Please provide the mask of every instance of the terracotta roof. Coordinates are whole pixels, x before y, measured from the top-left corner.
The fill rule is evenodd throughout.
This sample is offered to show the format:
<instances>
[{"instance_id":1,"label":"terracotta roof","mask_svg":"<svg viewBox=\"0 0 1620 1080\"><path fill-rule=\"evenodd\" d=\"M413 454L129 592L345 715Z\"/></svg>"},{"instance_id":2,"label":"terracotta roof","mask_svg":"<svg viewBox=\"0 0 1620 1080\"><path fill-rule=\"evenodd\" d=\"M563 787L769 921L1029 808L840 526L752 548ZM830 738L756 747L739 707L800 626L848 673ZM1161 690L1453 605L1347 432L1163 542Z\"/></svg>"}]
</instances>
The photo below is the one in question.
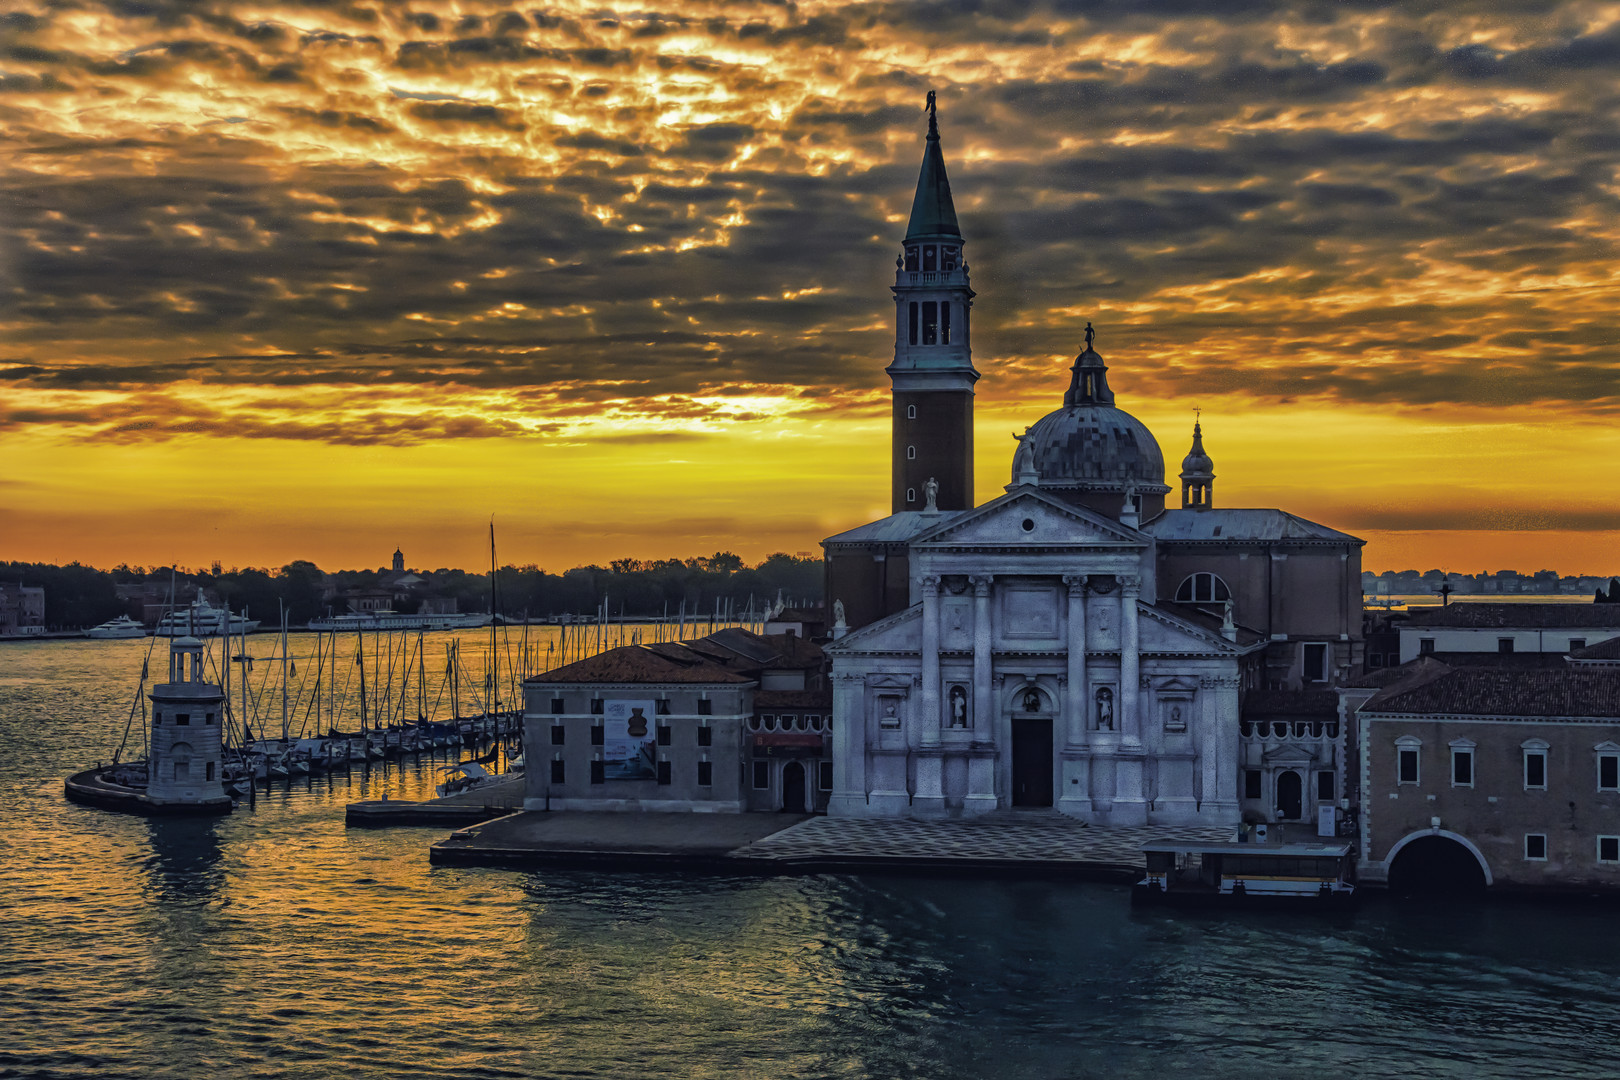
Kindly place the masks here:
<instances>
[{"instance_id":1,"label":"terracotta roof","mask_svg":"<svg viewBox=\"0 0 1620 1080\"><path fill-rule=\"evenodd\" d=\"M1434 655L1424 655L1399 666L1362 672L1353 682L1347 683L1347 687L1380 689L1400 684L1412 685L1426 678L1434 678L1453 669Z\"/></svg>"},{"instance_id":2,"label":"terracotta roof","mask_svg":"<svg viewBox=\"0 0 1620 1080\"><path fill-rule=\"evenodd\" d=\"M1588 646L1570 653L1568 659L1573 662L1578 663L1584 661L1620 661L1620 635Z\"/></svg>"},{"instance_id":3,"label":"terracotta roof","mask_svg":"<svg viewBox=\"0 0 1620 1080\"><path fill-rule=\"evenodd\" d=\"M832 695L830 690L808 691L768 691L762 690L756 692L754 696L755 711L786 708L820 709L825 712L830 712L832 705Z\"/></svg>"},{"instance_id":4,"label":"terracotta roof","mask_svg":"<svg viewBox=\"0 0 1620 1080\"><path fill-rule=\"evenodd\" d=\"M1378 693L1361 709L1365 712L1379 713L1533 717L1596 717L1620 719L1620 670L1515 670L1480 668L1451 669L1414 685L1398 684Z\"/></svg>"},{"instance_id":5,"label":"terracotta roof","mask_svg":"<svg viewBox=\"0 0 1620 1080\"><path fill-rule=\"evenodd\" d=\"M1333 690L1251 690L1243 703L1243 716L1338 717L1338 696Z\"/></svg>"},{"instance_id":6,"label":"terracotta roof","mask_svg":"<svg viewBox=\"0 0 1620 1080\"><path fill-rule=\"evenodd\" d=\"M1458 602L1442 607L1410 611L1405 627L1444 627L1492 629L1561 629L1606 628L1620 633L1620 605L1586 603L1490 603Z\"/></svg>"},{"instance_id":7,"label":"terracotta roof","mask_svg":"<svg viewBox=\"0 0 1620 1080\"><path fill-rule=\"evenodd\" d=\"M823 653L819 647L801 636L789 634L762 635L738 628L727 628L702 638L680 644L680 646L730 670L757 673L765 669L819 669L823 663Z\"/></svg>"},{"instance_id":8,"label":"terracotta roof","mask_svg":"<svg viewBox=\"0 0 1620 1080\"><path fill-rule=\"evenodd\" d=\"M678 649L632 645L615 648L577 662L531 677L528 682L551 684L680 683L697 684L744 684L754 681L690 653L682 654Z\"/></svg>"},{"instance_id":9,"label":"terracotta roof","mask_svg":"<svg viewBox=\"0 0 1620 1080\"><path fill-rule=\"evenodd\" d=\"M1430 655L1451 667L1491 667L1521 669L1534 668L1561 668L1565 666L1565 655L1560 652L1517 652L1511 653L1489 652L1438 652Z\"/></svg>"}]
</instances>

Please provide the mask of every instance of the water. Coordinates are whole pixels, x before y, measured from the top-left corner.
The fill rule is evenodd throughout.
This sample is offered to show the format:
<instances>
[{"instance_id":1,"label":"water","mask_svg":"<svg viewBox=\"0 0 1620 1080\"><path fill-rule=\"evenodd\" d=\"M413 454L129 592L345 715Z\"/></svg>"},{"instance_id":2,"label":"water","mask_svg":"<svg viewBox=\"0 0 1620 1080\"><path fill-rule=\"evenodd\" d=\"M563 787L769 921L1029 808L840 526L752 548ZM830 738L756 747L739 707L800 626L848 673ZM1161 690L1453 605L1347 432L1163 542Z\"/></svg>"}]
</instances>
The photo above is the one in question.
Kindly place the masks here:
<instances>
[{"instance_id":1,"label":"water","mask_svg":"<svg viewBox=\"0 0 1620 1080\"><path fill-rule=\"evenodd\" d=\"M1453 910L1375 903L1339 922L1289 914L1204 917L1133 913L1121 887L834 876L767 880L565 872L521 873L429 867L425 850L440 830L345 831L343 804L382 792L419 795L432 780L431 767L382 770L282 784L224 820L144 820L73 806L61 799L61 777L101 757L127 709L140 654L125 643L43 642L0 649L0 1076L271 1077L1007 1077L1011 1078L1332 1076L1613 1077L1620 1069L1620 938L1607 911L1502 904Z\"/></svg>"}]
</instances>

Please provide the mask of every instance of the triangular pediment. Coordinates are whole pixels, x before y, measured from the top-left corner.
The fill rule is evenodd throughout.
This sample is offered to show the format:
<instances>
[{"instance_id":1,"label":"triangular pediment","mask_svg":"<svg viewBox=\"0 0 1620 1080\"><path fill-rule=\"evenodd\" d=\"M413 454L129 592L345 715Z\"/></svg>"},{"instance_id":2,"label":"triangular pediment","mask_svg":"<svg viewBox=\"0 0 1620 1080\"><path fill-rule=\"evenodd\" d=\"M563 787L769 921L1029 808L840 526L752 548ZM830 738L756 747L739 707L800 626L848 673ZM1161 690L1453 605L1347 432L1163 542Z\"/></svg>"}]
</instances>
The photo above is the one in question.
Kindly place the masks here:
<instances>
[{"instance_id":1,"label":"triangular pediment","mask_svg":"<svg viewBox=\"0 0 1620 1080\"><path fill-rule=\"evenodd\" d=\"M1030 486L1010 492L914 538L913 545L934 548L993 546L1000 547L1028 546L1103 545L1138 550L1152 543L1148 537L1111 519L1084 508L1073 506Z\"/></svg>"},{"instance_id":2,"label":"triangular pediment","mask_svg":"<svg viewBox=\"0 0 1620 1080\"><path fill-rule=\"evenodd\" d=\"M1212 631L1170 613L1152 604L1141 602L1138 609L1141 616L1139 638L1143 652L1226 652L1240 655L1248 650Z\"/></svg>"},{"instance_id":3,"label":"triangular pediment","mask_svg":"<svg viewBox=\"0 0 1620 1080\"><path fill-rule=\"evenodd\" d=\"M827 645L824 651L831 655L865 652L887 652L892 651L915 652L921 648L921 604L916 605L854 630Z\"/></svg>"},{"instance_id":4,"label":"triangular pediment","mask_svg":"<svg viewBox=\"0 0 1620 1080\"><path fill-rule=\"evenodd\" d=\"M1292 764L1304 765L1316 760L1316 755L1305 749L1295 745L1283 745L1263 753L1263 759L1264 763L1281 765Z\"/></svg>"}]
</instances>

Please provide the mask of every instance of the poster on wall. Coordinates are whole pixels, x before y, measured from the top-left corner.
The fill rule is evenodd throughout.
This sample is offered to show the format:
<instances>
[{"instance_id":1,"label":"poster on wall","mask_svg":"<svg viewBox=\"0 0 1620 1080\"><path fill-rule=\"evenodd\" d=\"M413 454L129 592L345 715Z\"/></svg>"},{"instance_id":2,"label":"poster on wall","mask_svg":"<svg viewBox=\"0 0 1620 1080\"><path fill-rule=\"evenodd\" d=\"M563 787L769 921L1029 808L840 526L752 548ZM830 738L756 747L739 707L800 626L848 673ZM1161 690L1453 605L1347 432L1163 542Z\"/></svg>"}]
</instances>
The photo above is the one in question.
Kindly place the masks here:
<instances>
[{"instance_id":1,"label":"poster on wall","mask_svg":"<svg viewBox=\"0 0 1620 1080\"><path fill-rule=\"evenodd\" d=\"M603 779L648 780L656 778L656 732L655 727L656 703L652 700L607 700L604 705L605 718Z\"/></svg>"}]
</instances>

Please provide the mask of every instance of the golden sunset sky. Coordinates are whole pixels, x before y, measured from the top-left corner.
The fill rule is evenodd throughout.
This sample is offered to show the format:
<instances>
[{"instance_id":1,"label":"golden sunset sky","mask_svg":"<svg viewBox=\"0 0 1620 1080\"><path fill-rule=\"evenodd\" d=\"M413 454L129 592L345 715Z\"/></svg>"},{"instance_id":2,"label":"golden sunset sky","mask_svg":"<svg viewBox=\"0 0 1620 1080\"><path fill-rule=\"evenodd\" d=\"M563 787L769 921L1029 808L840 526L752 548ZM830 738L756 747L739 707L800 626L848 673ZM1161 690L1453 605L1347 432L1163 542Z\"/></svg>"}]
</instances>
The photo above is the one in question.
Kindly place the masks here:
<instances>
[{"instance_id":1,"label":"golden sunset sky","mask_svg":"<svg viewBox=\"0 0 1620 1080\"><path fill-rule=\"evenodd\" d=\"M1016 431L1058 406L1088 318L1122 406L1155 429L1174 478L1199 406L1221 506L1277 506L1367 538L1367 569L1620 571L1616 225L1620 218L1620 5L1595 3L698 3L550 4L14 0L0 15L0 273L7 299L0 311L0 558L93 563L378 566L398 544L413 567L481 566L492 513L504 560L558 569L616 558L817 550L818 539L887 512L893 267L923 152L925 91L939 90L941 132L974 284L978 495L987 500L1007 484Z\"/></svg>"}]
</instances>

